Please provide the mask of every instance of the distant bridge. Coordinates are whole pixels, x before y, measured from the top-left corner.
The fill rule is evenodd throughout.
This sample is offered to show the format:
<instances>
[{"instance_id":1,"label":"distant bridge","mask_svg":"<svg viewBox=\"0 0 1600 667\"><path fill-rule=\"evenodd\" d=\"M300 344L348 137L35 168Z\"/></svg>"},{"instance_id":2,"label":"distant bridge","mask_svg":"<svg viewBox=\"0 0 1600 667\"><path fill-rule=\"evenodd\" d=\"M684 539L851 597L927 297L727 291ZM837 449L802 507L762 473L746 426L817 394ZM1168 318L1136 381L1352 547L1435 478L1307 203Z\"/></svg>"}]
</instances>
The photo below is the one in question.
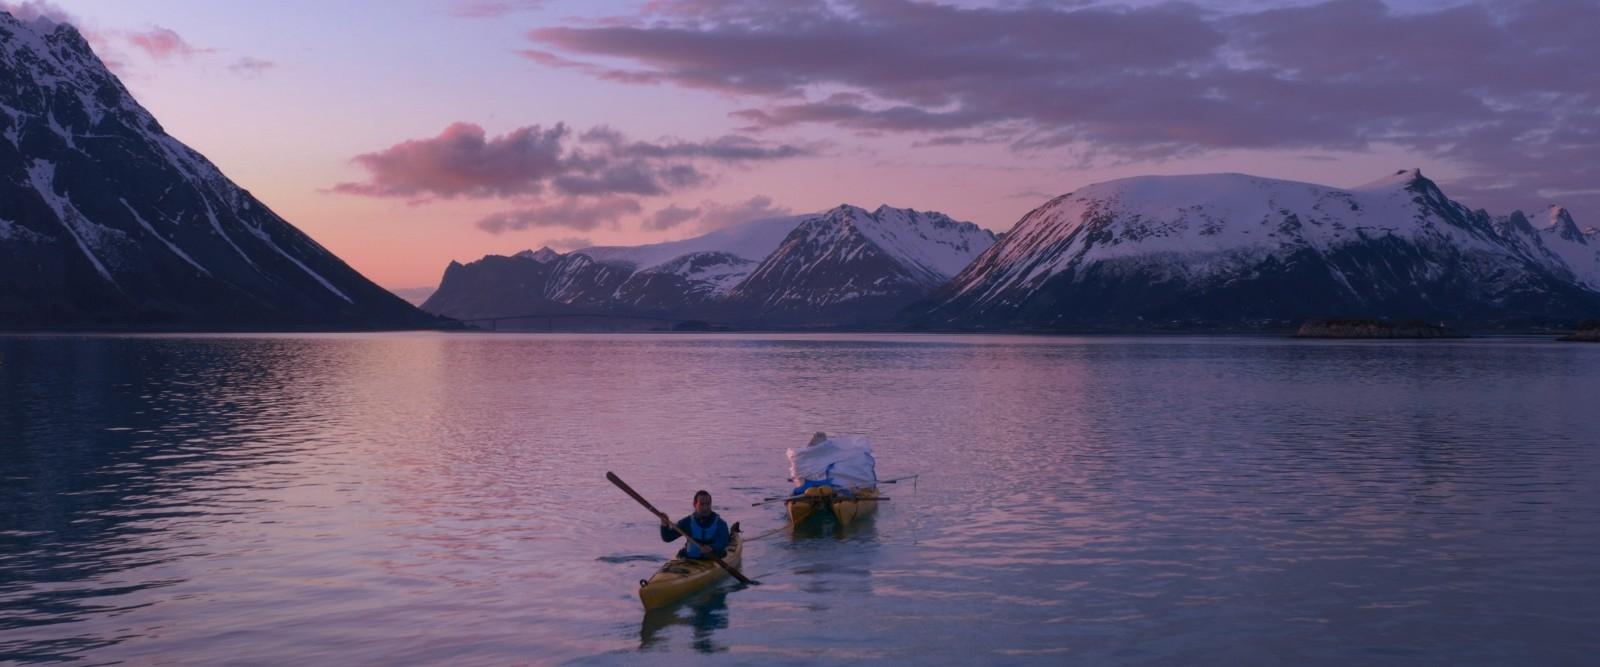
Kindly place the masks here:
<instances>
[{"instance_id":1,"label":"distant bridge","mask_svg":"<svg viewBox=\"0 0 1600 667\"><path fill-rule=\"evenodd\" d=\"M532 321L544 320L544 330L549 331L556 331L556 322L564 320L576 320L598 323L596 327L611 331L622 329L637 330L637 327L623 327L618 325L629 322L642 323L665 323L673 325L692 322L702 325L704 329L709 330L732 328L728 324L691 318L600 313L532 313L528 314L473 318L453 318L459 321L491 330L498 330L501 322L525 320ZM533 330L538 327L534 325L515 329L520 331ZM701 330L701 326L687 330ZM483 327L480 323L487 323L487 327Z\"/></svg>"}]
</instances>

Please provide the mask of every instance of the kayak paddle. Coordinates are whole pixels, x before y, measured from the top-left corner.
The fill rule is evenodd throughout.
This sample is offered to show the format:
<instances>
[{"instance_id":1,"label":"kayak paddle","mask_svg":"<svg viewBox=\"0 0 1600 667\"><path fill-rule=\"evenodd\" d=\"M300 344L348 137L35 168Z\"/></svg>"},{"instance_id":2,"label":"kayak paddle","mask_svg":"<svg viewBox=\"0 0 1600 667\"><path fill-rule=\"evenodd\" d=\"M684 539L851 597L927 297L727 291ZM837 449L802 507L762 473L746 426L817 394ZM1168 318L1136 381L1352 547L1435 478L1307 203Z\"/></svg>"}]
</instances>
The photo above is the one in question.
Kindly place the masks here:
<instances>
[{"instance_id":1,"label":"kayak paddle","mask_svg":"<svg viewBox=\"0 0 1600 667\"><path fill-rule=\"evenodd\" d=\"M607 472L606 478L612 483L658 517L666 524L672 526L687 542L696 546L741 583L758 586L760 582L747 578L738 570L718 556L708 547L696 541L687 533L670 520L665 513L661 512L612 472Z\"/></svg>"}]
</instances>

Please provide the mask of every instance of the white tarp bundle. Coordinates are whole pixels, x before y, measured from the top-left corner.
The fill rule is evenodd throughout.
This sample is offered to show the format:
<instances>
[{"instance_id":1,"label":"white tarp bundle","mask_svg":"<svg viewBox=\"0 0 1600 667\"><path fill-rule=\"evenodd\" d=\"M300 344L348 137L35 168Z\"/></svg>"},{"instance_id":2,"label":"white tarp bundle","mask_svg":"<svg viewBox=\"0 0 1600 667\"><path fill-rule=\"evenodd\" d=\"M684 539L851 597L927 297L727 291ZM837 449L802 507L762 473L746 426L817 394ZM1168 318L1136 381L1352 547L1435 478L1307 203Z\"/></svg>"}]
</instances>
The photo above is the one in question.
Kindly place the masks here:
<instances>
[{"instance_id":1,"label":"white tarp bundle","mask_svg":"<svg viewBox=\"0 0 1600 667\"><path fill-rule=\"evenodd\" d=\"M868 439L858 436L832 436L804 448L786 450L791 466L791 479L798 485L808 482L828 483L840 489L876 488L875 462Z\"/></svg>"}]
</instances>

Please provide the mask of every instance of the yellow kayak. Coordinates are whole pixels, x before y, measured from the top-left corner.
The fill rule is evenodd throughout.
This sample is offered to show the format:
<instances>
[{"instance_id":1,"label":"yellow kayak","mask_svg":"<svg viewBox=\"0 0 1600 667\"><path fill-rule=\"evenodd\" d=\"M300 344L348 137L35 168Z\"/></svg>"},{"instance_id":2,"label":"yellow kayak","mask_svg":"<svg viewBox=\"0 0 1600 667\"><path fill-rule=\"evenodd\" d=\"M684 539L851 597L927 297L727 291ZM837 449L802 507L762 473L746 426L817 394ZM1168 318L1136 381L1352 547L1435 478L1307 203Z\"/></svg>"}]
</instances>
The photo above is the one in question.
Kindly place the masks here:
<instances>
[{"instance_id":1,"label":"yellow kayak","mask_svg":"<svg viewBox=\"0 0 1600 667\"><path fill-rule=\"evenodd\" d=\"M797 497L791 497L785 501L792 525L800 525L820 511L825 511L835 492L831 486L815 486L808 489Z\"/></svg>"},{"instance_id":2,"label":"yellow kayak","mask_svg":"<svg viewBox=\"0 0 1600 667\"><path fill-rule=\"evenodd\" d=\"M639 594L645 610L653 610L672 604L729 576L727 572L712 559L702 560L675 558L663 564L648 580L641 580ZM735 568L739 568L742 560L742 536L735 524L724 561Z\"/></svg>"},{"instance_id":3,"label":"yellow kayak","mask_svg":"<svg viewBox=\"0 0 1600 667\"><path fill-rule=\"evenodd\" d=\"M850 496L842 496L830 485L810 487L801 495L786 501L790 518L793 525L799 525L814 516L824 513L831 513L842 527L847 527L857 520L870 515L875 511L879 502L875 500L879 493L877 488L863 488L853 489Z\"/></svg>"},{"instance_id":4,"label":"yellow kayak","mask_svg":"<svg viewBox=\"0 0 1600 667\"><path fill-rule=\"evenodd\" d=\"M850 498L837 498L832 501L832 510L841 527L847 527L859 519L863 519L875 512L879 503L876 499L879 491L875 488L867 489L854 489Z\"/></svg>"}]
</instances>

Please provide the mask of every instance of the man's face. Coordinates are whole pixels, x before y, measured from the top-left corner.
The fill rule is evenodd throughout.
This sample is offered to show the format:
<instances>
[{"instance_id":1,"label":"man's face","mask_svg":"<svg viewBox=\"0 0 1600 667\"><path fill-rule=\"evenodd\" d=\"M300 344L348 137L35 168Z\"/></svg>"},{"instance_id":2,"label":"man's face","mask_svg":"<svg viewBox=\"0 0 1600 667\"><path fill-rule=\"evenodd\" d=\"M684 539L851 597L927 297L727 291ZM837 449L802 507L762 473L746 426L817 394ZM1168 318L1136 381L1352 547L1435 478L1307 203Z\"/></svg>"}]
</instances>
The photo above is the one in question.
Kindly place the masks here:
<instances>
[{"instance_id":1,"label":"man's face","mask_svg":"<svg viewBox=\"0 0 1600 667\"><path fill-rule=\"evenodd\" d=\"M696 497L694 503L695 513L699 516L705 516L711 513L712 509L712 502L709 495L701 495Z\"/></svg>"}]
</instances>

